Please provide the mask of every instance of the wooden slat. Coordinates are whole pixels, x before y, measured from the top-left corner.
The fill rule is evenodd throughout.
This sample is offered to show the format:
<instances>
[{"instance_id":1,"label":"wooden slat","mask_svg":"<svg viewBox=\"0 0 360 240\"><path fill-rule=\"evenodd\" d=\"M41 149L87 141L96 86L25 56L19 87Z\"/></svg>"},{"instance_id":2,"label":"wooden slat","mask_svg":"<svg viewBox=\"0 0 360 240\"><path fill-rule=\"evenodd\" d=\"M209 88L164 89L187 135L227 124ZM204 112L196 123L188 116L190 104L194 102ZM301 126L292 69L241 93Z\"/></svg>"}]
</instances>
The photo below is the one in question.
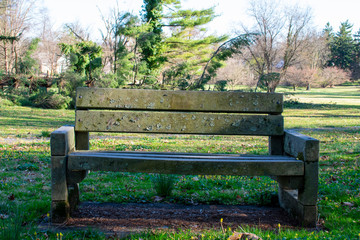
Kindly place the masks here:
<instances>
[{"instance_id":1,"label":"wooden slat","mask_svg":"<svg viewBox=\"0 0 360 240\"><path fill-rule=\"evenodd\" d=\"M283 111L283 98L282 94L253 93L233 92L188 91L147 90L141 89L115 89L93 88L77 88L76 108L81 109L113 109L152 110L175 111L190 111L213 112L234 112L257 113L267 113L278 114Z\"/></svg>"},{"instance_id":2,"label":"wooden slat","mask_svg":"<svg viewBox=\"0 0 360 240\"><path fill-rule=\"evenodd\" d=\"M284 136L284 149L286 153L290 155L306 162L318 162L319 160L319 140L313 138L299 133L293 130L286 130Z\"/></svg>"},{"instance_id":3,"label":"wooden slat","mask_svg":"<svg viewBox=\"0 0 360 240\"><path fill-rule=\"evenodd\" d=\"M85 152L74 152L69 155L68 160L68 168L72 170L114 171L131 172L156 173L173 174L208 175L238 175L255 176L260 175L267 176L285 176L290 175L295 176L299 176L303 175L304 169L304 163L291 157L279 156L253 156L247 157L243 155L238 157L232 156L225 158L223 154L217 158L213 155L207 157L203 156L187 154L185 159L182 154L174 155L165 155L157 154L147 153L147 156L131 153L102 153L83 151Z\"/></svg>"},{"instance_id":4,"label":"wooden slat","mask_svg":"<svg viewBox=\"0 0 360 240\"><path fill-rule=\"evenodd\" d=\"M78 110L76 113L76 131L101 132L114 132L137 133L165 133L188 134L241 135L258 135L262 136L279 135L283 135L283 117L279 115L251 115L229 114L201 113L167 112L150 112L128 111L90 111Z\"/></svg>"}]
</instances>

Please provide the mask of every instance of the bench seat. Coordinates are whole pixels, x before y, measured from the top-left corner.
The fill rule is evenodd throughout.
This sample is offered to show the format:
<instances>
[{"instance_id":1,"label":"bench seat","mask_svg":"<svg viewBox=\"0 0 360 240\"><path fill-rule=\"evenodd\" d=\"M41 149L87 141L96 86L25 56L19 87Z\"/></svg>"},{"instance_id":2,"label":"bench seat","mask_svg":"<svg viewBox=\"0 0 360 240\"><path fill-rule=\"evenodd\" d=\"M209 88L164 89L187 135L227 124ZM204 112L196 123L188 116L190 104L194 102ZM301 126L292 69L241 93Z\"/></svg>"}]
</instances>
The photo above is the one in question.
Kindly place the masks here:
<instances>
[{"instance_id":1,"label":"bench seat","mask_svg":"<svg viewBox=\"0 0 360 240\"><path fill-rule=\"evenodd\" d=\"M182 153L144 152L122 152L100 151L78 151L68 154L68 169L75 171L83 170L104 171L138 172L147 173L182 174L183 175L232 175L255 176L302 176L304 173L304 162L288 156L264 155L205 154L191 153Z\"/></svg>"}]
</instances>

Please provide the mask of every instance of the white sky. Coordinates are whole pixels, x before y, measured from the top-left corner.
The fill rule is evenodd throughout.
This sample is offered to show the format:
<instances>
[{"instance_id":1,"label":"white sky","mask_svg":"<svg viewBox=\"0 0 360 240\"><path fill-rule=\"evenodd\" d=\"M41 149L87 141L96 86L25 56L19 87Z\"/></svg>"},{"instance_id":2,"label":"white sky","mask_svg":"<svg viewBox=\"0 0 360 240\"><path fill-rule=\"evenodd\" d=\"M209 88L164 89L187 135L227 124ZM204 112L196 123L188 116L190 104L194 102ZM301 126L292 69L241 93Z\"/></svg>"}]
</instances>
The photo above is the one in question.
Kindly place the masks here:
<instances>
[{"instance_id":1,"label":"white sky","mask_svg":"<svg viewBox=\"0 0 360 240\"><path fill-rule=\"evenodd\" d=\"M50 18L55 27L59 27L66 23L78 21L85 27L89 27L89 29L92 33L91 38L95 40L100 38L99 30L103 26L99 12L99 8L105 16L109 13L109 9L116 6L116 0L43 0L43 6L48 9ZM326 23L329 22L336 32L341 22L348 20L354 25L353 32L358 31L360 27L360 0L303 0L299 1L295 0L283 0L289 3L298 3L302 6L309 6L313 12L313 24L319 31L323 29ZM240 22L247 24L252 24L247 14L248 4L248 0L182 0L182 7L187 8L200 9L215 6L215 11L219 16L210 24L209 29L211 33L216 32L218 35L223 34L231 34L232 30L236 28ZM144 1L141 0L118 0L120 10L133 12L134 14L138 14Z\"/></svg>"}]
</instances>

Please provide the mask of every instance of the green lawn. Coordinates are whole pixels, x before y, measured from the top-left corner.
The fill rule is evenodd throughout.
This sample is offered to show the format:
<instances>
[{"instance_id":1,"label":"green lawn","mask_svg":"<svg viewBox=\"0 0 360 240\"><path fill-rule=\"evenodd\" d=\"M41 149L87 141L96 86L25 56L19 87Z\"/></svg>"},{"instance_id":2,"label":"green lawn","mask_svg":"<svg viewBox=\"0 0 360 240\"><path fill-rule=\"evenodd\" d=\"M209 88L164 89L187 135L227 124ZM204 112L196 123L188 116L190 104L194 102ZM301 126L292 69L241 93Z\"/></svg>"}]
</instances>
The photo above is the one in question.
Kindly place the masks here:
<instances>
[{"instance_id":1,"label":"green lawn","mask_svg":"<svg viewBox=\"0 0 360 240\"><path fill-rule=\"evenodd\" d=\"M285 128L294 128L321 141L319 200L318 204L320 221L325 226L324 230L298 230L284 229L279 232L251 228L244 226L244 230L255 233L265 239L360 239L360 87L351 86L334 88L292 92L284 107ZM47 110L14 106L0 106L0 239L6 239L5 232L15 233L16 220L20 220L21 239L60 239L60 233L42 232L36 227L39 222L47 222L47 217L50 207L50 164L49 133L62 125L73 124L74 110ZM103 137L95 134L90 143L94 149L134 150L139 151L173 151L227 153L248 153L265 154L267 150L267 139L263 137L205 136L130 135L125 133L119 137ZM259 204L265 205L270 204L271 196L276 195L276 185L270 178L227 177L215 176L199 177L194 182L194 176L178 176L173 196L165 199L170 202L188 203ZM156 193L152 186L153 174L104 173L92 173L81 184L82 194L81 201L120 202L151 202ZM145 233L131 237L135 239L226 239L232 231L223 232L219 229L200 233L191 232L184 229L176 233L161 231ZM100 239L105 238L101 233L76 231L63 234L62 239Z\"/></svg>"}]
</instances>

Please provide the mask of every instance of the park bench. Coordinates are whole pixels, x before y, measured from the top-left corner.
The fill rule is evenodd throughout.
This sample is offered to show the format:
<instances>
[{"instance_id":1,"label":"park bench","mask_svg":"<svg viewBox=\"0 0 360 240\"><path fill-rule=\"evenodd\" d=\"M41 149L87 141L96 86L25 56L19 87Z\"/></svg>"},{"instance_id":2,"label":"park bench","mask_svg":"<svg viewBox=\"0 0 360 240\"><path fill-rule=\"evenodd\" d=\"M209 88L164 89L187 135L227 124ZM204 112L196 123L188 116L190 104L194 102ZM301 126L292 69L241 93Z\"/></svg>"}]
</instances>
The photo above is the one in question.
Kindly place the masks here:
<instances>
[{"instance_id":1,"label":"park bench","mask_svg":"<svg viewBox=\"0 0 360 240\"><path fill-rule=\"evenodd\" d=\"M279 94L232 92L181 91L126 89L78 88L76 98L76 109L75 126L62 126L51 134L51 165L52 183L51 221L56 224L66 221L79 202L79 183L85 178L88 171L111 171L192 175L232 175L255 176L270 176L279 183L279 200L280 206L297 218L303 226L312 226L316 225L317 207L319 141L293 131L285 131L283 121L283 95ZM147 133L152 134L240 135L269 136L269 155L204 154L194 153L99 151L89 150L89 132Z\"/></svg>"}]
</instances>

